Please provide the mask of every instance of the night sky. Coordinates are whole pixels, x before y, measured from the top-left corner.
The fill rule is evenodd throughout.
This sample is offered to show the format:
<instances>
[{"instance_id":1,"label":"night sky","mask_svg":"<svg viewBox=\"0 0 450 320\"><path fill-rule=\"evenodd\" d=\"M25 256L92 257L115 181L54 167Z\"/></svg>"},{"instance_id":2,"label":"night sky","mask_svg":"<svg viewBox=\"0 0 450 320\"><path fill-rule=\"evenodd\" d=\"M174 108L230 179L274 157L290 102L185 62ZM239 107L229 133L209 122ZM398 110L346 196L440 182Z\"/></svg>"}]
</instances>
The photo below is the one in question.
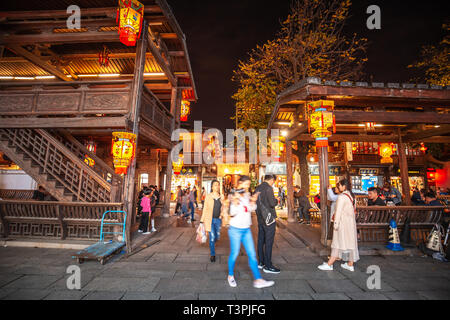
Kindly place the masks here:
<instances>
[{"instance_id":1,"label":"night sky","mask_svg":"<svg viewBox=\"0 0 450 320\"><path fill-rule=\"evenodd\" d=\"M289 12L290 0L265 1L261 0L231 0L227 1L205 0L167 0L187 38L187 42L199 99L198 103L193 105L190 121L203 120L203 125L220 129L234 128L234 121L229 118L235 114L235 105L231 97L237 88L237 84L231 81L232 71L237 68L239 60L245 60L248 52L258 44L263 45L268 39L273 39L280 28L280 20L286 18ZM428 44L437 44L442 38L444 34L441 27L445 20L449 18L444 0L421 1L380 0L352 0L351 16L346 25L345 31L350 34L354 32L369 40L368 59L365 69L366 76L363 80L378 82L408 82L415 74L407 66L418 59L421 46ZM377 4L381 9L381 30L367 30L366 21L369 16L366 12L367 6Z\"/></svg>"}]
</instances>

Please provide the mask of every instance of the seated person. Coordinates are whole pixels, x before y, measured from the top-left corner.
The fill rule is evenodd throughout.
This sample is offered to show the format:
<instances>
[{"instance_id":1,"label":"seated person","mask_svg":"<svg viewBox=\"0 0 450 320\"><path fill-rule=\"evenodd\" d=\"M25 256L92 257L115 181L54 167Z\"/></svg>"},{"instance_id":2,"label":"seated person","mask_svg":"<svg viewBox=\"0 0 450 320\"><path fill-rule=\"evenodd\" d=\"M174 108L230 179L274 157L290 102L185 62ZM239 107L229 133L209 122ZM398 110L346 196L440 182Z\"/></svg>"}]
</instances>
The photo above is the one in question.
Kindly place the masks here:
<instances>
[{"instance_id":1,"label":"seated person","mask_svg":"<svg viewBox=\"0 0 450 320\"><path fill-rule=\"evenodd\" d=\"M380 193L381 193L380 189L375 187L372 187L368 189L368 206L386 206L386 205L385 201L380 198Z\"/></svg>"},{"instance_id":2,"label":"seated person","mask_svg":"<svg viewBox=\"0 0 450 320\"><path fill-rule=\"evenodd\" d=\"M436 195L431 191L430 191L425 194L425 200L426 206L442 206L442 204L436 199Z\"/></svg>"},{"instance_id":3,"label":"seated person","mask_svg":"<svg viewBox=\"0 0 450 320\"><path fill-rule=\"evenodd\" d=\"M423 199L424 197L424 192L423 188L420 192L419 190L416 186L413 191L413 196L412 194L411 200L414 205L418 205L422 206L426 204L425 203Z\"/></svg>"},{"instance_id":4,"label":"seated person","mask_svg":"<svg viewBox=\"0 0 450 320\"><path fill-rule=\"evenodd\" d=\"M45 193L45 189L41 186L39 186L38 190L34 190L32 198L33 200L44 201L46 195Z\"/></svg>"},{"instance_id":5,"label":"seated person","mask_svg":"<svg viewBox=\"0 0 450 320\"><path fill-rule=\"evenodd\" d=\"M383 195L386 202L388 205L388 202L393 202L395 206L401 205L402 200L402 196L398 189L392 186L389 182L385 182L381 191L382 196Z\"/></svg>"}]
</instances>

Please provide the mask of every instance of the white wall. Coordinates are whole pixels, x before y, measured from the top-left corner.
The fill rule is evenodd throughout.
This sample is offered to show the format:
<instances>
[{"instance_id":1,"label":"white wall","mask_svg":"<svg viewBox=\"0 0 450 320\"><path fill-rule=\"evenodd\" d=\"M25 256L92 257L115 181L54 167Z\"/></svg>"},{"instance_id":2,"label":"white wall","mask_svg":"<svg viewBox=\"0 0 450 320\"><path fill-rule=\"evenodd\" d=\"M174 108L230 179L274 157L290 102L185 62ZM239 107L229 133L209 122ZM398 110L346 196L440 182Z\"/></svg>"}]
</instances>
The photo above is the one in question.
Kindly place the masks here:
<instances>
[{"instance_id":1,"label":"white wall","mask_svg":"<svg viewBox=\"0 0 450 320\"><path fill-rule=\"evenodd\" d=\"M0 170L0 189L6 189L29 190L33 190L37 189L37 183L28 175L24 171L20 170Z\"/></svg>"}]
</instances>

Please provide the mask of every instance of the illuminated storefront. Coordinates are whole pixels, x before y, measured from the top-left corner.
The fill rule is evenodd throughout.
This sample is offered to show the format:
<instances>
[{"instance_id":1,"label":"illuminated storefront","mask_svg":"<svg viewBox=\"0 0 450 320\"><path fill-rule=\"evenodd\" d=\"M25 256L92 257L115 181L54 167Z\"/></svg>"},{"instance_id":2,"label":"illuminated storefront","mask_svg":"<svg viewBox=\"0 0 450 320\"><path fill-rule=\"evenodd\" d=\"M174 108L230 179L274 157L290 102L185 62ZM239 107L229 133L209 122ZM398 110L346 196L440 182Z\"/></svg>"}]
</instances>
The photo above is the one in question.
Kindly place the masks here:
<instances>
[{"instance_id":1,"label":"illuminated storefront","mask_svg":"<svg viewBox=\"0 0 450 320\"><path fill-rule=\"evenodd\" d=\"M315 195L320 193L319 166L314 164L313 165L309 165L310 185L310 189L309 194L311 195ZM330 166L329 169L329 182L330 186L334 187L336 186L336 182L338 182L343 174L343 168L339 166Z\"/></svg>"},{"instance_id":2,"label":"illuminated storefront","mask_svg":"<svg viewBox=\"0 0 450 320\"><path fill-rule=\"evenodd\" d=\"M181 186L182 189L188 189L186 188L192 189L196 185L198 189L198 168L196 167L185 167L179 172L181 173L177 175L173 174L172 179L171 191L172 193L172 200L175 200L178 186Z\"/></svg>"},{"instance_id":3,"label":"illuminated storefront","mask_svg":"<svg viewBox=\"0 0 450 320\"><path fill-rule=\"evenodd\" d=\"M239 175L249 175L249 164L217 164L217 176L220 183L221 181L222 190L227 192L235 187L239 178Z\"/></svg>"}]
</instances>

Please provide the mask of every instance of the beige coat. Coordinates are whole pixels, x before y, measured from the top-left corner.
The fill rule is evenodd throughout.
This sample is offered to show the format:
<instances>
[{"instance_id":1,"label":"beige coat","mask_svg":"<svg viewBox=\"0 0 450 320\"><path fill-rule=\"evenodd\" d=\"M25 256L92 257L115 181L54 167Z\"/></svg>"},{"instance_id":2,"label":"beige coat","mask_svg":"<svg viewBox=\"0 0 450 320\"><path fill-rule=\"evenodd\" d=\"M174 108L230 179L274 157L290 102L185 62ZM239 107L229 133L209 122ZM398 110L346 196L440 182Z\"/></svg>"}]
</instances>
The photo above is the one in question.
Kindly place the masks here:
<instances>
[{"instance_id":1,"label":"beige coat","mask_svg":"<svg viewBox=\"0 0 450 320\"><path fill-rule=\"evenodd\" d=\"M351 197L350 192L346 191L342 194L340 194L336 202L333 239L331 244L332 252L331 256L342 258L342 254L345 252L349 253L349 260L355 262L359 259L356 222L355 209L347 194Z\"/></svg>"},{"instance_id":2,"label":"beige coat","mask_svg":"<svg viewBox=\"0 0 450 320\"><path fill-rule=\"evenodd\" d=\"M214 205L214 198L211 192L210 194L206 195L205 201L203 209L202 216L200 222L204 223L205 229L206 232L210 232L211 230L212 221ZM221 196L222 206L223 207L224 198L222 194ZM223 217L223 209L220 216L221 220Z\"/></svg>"}]
</instances>

